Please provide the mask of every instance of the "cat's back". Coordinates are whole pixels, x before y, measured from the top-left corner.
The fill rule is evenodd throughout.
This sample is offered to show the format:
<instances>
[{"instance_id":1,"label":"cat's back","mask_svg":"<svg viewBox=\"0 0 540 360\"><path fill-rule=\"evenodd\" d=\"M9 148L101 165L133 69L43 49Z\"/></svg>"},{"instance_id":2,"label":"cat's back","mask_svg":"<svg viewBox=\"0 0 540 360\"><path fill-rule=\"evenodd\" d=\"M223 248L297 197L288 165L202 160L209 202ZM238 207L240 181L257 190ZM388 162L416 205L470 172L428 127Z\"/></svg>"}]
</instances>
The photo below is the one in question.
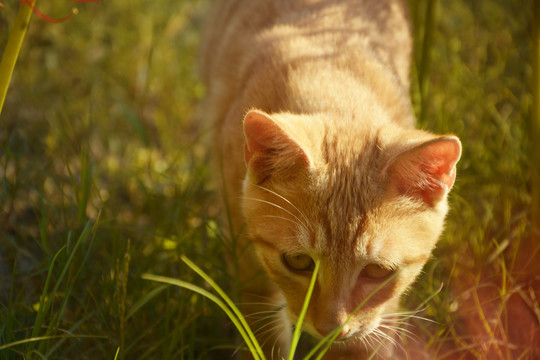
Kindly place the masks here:
<instances>
[{"instance_id":1,"label":"cat's back","mask_svg":"<svg viewBox=\"0 0 540 360\"><path fill-rule=\"evenodd\" d=\"M391 68L405 88L409 87L409 71L412 42L408 25L406 6L402 0L219 0L212 3L202 50L202 65L204 81L211 87L213 81L220 81L224 76L228 83L239 81L246 70L244 64L250 63L248 59L274 57L273 61L277 60L275 54L268 53L268 47L265 41L270 37L291 56L301 57L304 53L308 55L318 48L345 53L360 53L371 52L378 60Z\"/></svg>"}]
</instances>

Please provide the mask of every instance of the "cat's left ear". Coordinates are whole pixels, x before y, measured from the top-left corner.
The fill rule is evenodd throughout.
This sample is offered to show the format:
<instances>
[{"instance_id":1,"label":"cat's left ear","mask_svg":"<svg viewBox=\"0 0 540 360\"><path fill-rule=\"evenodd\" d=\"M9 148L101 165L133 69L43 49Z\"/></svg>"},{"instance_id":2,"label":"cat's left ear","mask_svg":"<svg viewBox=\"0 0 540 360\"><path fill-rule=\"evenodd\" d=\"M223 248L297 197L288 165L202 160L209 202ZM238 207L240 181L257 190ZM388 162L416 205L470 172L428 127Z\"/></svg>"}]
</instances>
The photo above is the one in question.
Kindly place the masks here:
<instances>
[{"instance_id":1,"label":"cat's left ear","mask_svg":"<svg viewBox=\"0 0 540 360\"><path fill-rule=\"evenodd\" d=\"M404 195L420 198L429 205L434 206L445 197L455 182L456 174L456 165L461 155L461 144L458 138L454 136L442 136L435 139L427 141L408 150L397 156L390 164L388 170L391 183L397 192Z\"/></svg>"},{"instance_id":2,"label":"cat's left ear","mask_svg":"<svg viewBox=\"0 0 540 360\"><path fill-rule=\"evenodd\" d=\"M282 179L292 178L298 175L301 171L309 166L310 162L309 156L299 143L270 116L264 112L257 110L251 110L246 115L244 121L244 127L245 143L244 150L245 160L250 174L256 182L261 183L271 176L278 177Z\"/></svg>"}]
</instances>

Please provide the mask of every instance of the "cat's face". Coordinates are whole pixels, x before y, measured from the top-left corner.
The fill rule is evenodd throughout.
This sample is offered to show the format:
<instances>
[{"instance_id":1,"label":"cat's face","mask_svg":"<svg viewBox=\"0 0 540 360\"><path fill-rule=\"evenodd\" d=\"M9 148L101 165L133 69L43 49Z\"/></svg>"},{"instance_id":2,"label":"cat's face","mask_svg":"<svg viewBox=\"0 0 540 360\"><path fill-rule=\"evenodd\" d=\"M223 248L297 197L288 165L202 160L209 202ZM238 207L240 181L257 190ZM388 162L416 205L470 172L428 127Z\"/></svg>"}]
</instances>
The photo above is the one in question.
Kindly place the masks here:
<instances>
[{"instance_id":1,"label":"cat's face","mask_svg":"<svg viewBox=\"0 0 540 360\"><path fill-rule=\"evenodd\" d=\"M307 187L303 190L287 192L285 188L277 189L250 185L246 192L246 207L249 213L249 227L258 255L271 279L280 287L288 305L287 310L291 320L295 321L301 309L316 259L321 263L318 276L304 328L314 336L323 336L335 328L343 324L352 313L356 314L343 329L348 336L361 335L374 329L380 320L379 315L389 310L394 312L395 300L415 278L428 258L442 227L442 218L435 213L425 212L421 207L388 199L363 213L362 209L355 209L352 217L342 217L343 208L336 208L340 202L322 203L318 195ZM385 281L387 285L376 291Z\"/></svg>"},{"instance_id":2,"label":"cat's face","mask_svg":"<svg viewBox=\"0 0 540 360\"><path fill-rule=\"evenodd\" d=\"M343 151L323 136L319 140L322 144L319 150L302 145L268 116L257 112L251 112L246 119L246 159L249 171L244 186L244 212L248 231L260 260L268 275L281 290L286 301L289 318L294 322L300 312L316 261L321 263L303 328L317 338L324 336L339 326L344 326L339 336L344 340L361 337L373 331L394 311L399 297L414 280L427 260L442 230L447 207L445 197L454 180L456 163L460 154L459 140L451 136L424 141L392 154L384 154L385 147L374 139L364 142L363 146L352 151Z\"/></svg>"}]
</instances>

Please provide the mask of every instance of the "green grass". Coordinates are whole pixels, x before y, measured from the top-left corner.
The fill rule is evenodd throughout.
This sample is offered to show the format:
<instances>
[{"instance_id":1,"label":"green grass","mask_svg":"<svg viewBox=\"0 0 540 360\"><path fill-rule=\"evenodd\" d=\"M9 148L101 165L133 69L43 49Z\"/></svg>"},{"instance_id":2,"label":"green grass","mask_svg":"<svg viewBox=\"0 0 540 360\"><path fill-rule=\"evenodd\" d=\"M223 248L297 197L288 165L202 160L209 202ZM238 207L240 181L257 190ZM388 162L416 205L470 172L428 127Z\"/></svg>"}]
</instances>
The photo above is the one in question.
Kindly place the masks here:
<instances>
[{"instance_id":1,"label":"green grass","mask_svg":"<svg viewBox=\"0 0 540 360\"><path fill-rule=\"evenodd\" d=\"M183 256L180 259L185 263L211 286L214 291L218 293L219 297L204 289L191 283L171 278L158 276L150 274L143 274L143 279L170 284L186 289L190 290L203 296L218 305L223 312L228 316L235 326L248 347L250 352L255 360L259 360L264 359L264 355L260 346L252 330L238 308L226 293L213 281L211 277L190 260ZM312 278L315 280L316 270Z\"/></svg>"},{"instance_id":2,"label":"green grass","mask_svg":"<svg viewBox=\"0 0 540 360\"><path fill-rule=\"evenodd\" d=\"M144 272L171 278L208 290L207 283L181 261L187 256L235 301L238 286L226 270L225 258L232 246L219 225L207 137L211 127L200 118L196 105L205 92L195 72L196 51L207 1L147 0L119 1L91 3L37 2L39 11L60 19L77 6L80 13L62 24L48 23L33 14L0 117L0 359L97 359L224 359L241 346L233 324L216 304L192 291L143 279ZM540 355L538 344L540 324L538 268L528 257L538 257L539 227L531 219L531 153L535 147L528 132L532 108L531 81L532 77L530 28L532 23L531 1L453 1L411 0L416 40L413 97L421 127L440 133L453 132L462 139L464 149L445 234L420 279L403 302L407 309L426 309L419 313L437 323L410 319L418 341L404 339L405 347L436 359L533 359ZM0 49L4 50L19 7L17 1L3 1L5 9L0 8ZM520 339L514 330L519 326L529 337Z\"/></svg>"}]
</instances>

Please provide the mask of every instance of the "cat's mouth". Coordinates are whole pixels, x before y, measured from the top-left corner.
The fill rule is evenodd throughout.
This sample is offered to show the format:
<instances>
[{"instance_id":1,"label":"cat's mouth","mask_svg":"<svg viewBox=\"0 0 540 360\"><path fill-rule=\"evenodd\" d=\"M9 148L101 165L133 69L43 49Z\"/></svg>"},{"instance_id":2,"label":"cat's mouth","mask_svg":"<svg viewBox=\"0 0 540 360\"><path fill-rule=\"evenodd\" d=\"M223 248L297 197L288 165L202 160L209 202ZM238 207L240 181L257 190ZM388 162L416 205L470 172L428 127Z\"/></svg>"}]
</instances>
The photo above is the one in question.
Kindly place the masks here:
<instances>
[{"instance_id":1,"label":"cat's mouth","mask_svg":"<svg viewBox=\"0 0 540 360\"><path fill-rule=\"evenodd\" d=\"M365 337L369 335L372 331L373 330L363 329L355 329L357 330L352 330L350 331L346 334L345 335L335 339L334 342L343 342L341 343L347 342L353 340L357 340Z\"/></svg>"},{"instance_id":2,"label":"cat's mouth","mask_svg":"<svg viewBox=\"0 0 540 360\"><path fill-rule=\"evenodd\" d=\"M346 343L353 340L357 340L366 337L373 331L369 329L351 329L348 333L341 336L336 337L332 342L342 343ZM307 326L305 329L306 332L317 341L321 341L324 337L315 331L311 331L310 326Z\"/></svg>"},{"instance_id":3,"label":"cat's mouth","mask_svg":"<svg viewBox=\"0 0 540 360\"><path fill-rule=\"evenodd\" d=\"M362 337L356 332L354 333L349 333L339 338L337 338L333 341L336 342L343 343L348 341L352 339L356 339L360 337Z\"/></svg>"}]
</instances>

